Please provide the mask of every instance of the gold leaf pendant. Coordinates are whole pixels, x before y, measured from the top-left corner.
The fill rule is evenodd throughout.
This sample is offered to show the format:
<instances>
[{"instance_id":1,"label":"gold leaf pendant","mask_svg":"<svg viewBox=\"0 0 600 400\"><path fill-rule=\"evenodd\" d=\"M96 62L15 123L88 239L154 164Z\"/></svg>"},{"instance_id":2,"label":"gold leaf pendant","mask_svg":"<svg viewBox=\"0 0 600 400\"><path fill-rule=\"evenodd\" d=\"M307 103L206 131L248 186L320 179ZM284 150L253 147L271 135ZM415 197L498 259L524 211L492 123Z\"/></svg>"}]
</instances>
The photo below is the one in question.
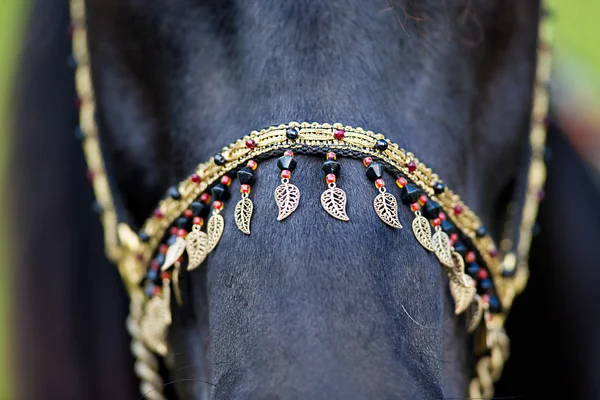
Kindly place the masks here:
<instances>
[{"instance_id":1,"label":"gold leaf pendant","mask_svg":"<svg viewBox=\"0 0 600 400\"><path fill-rule=\"evenodd\" d=\"M472 279L469 275L463 275L462 277L456 276L451 277L450 282L450 291L455 303L455 314L458 315L466 311L469 307L476 293L476 289L473 283L474 283Z\"/></svg>"},{"instance_id":2,"label":"gold leaf pendant","mask_svg":"<svg viewBox=\"0 0 600 400\"><path fill-rule=\"evenodd\" d=\"M381 220L388 225L394 228L401 229L403 228L398 218L398 208L397 201L394 196L386 191L385 187L382 187L379 194L375 198L373 204L376 213Z\"/></svg>"},{"instance_id":3,"label":"gold leaf pendant","mask_svg":"<svg viewBox=\"0 0 600 400\"><path fill-rule=\"evenodd\" d=\"M208 244L206 253L207 255L214 250L221 238L223 233L224 227L224 219L220 214L218 210L214 210L213 213L209 219L207 226Z\"/></svg>"},{"instance_id":4,"label":"gold leaf pendant","mask_svg":"<svg viewBox=\"0 0 600 400\"><path fill-rule=\"evenodd\" d=\"M346 193L340 188L336 187L335 183L331 183L328 189L323 192L321 196L321 202L322 206L327 213L333 217L340 220L345 221L349 221L346 211L346 206L347 202Z\"/></svg>"},{"instance_id":5,"label":"gold leaf pendant","mask_svg":"<svg viewBox=\"0 0 600 400\"><path fill-rule=\"evenodd\" d=\"M275 198L279 211L278 215L277 220L280 221L286 218L292 214L297 208L299 203L300 197L300 192L298 188L294 185L289 183L286 179L282 179L282 183L277 187L274 194Z\"/></svg>"},{"instance_id":6,"label":"gold leaf pendant","mask_svg":"<svg viewBox=\"0 0 600 400\"><path fill-rule=\"evenodd\" d=\"M249 198L247 194L243 194L241 200L237 204L235 208L235 221L237 226L240 231L250 236L250 227L251 219L253 212L253 202Z\"/></svg>"},{"instance_id":7,"label":"gold leaf pendant","mask_svg":"<svg viewBox=\"0 0 600 400\"><path fill-rule=\"evenodd\" d=\"M156 353L162 356L166 356L168 351L167 340L167 332L172 320L171 318L170 299L170 293L169 280L165 279L163 282L162 296L155 296L147 302L144 308L144 314L141 319L140 324L141 335L144 341L149 348Z\"/></svg>"},{"instance_id":8,"label":"gold leaf pendant","mask_svg":"<svg viewBox=\"0 0 600 400\"><path fill-rule=\"evenodd\" d=\"M188 256L188 263L187 267L188 271L194 270L196 268L205 260L208 252L208 235L204 232L201 231L201 226L195 224L193 227L191 232L186 236L186 248Z\"/></svg>"},{"instance_id":9,"label":"gold leaf pendant","mask_svg":"<svg viewBox=\"0 0 600 400\"><path fill-rule=\"evenodd\" d=\"M449 268L454 268L454 260L452 256L452 249L450 244L450 240L447 234L440 229L442 228L436 227L436 231L432 238L432 243L435 254L440 262L445 266Z\"/></svg>"},{"instance_id":10,"label":"gold leaf pendant","mask_svg":"<svg viewBox=\"0 0 600 400\"><path fill-rule=\"evenodd\" d=\"M466 323L467 333L473 333L479 325L481 321L483 314L483 304L482 300L480 296L476 294L471 304L467 310L466 315Z\"/></svg>"},{"instance_id":11,"label":"gold leaf pendant","mask_svg":"<svg viewBox=\"0 0 600 400\"><path fill-rule=\"evenodd\" d=\"M169 269L181 256L185 250L186 246L186 242L182 237L177 237L176 241L169 247L165 255L165 260L161 269L163 271Z\"/></svg>"},{"instance_id":12,"label":"gold leaf pendant","mask_svg":"<svg viewBox=\"0 0 600 400\"><path fill-rule=\"evenodd\" d=\"M412 227L413 233L418 242L427 250L433 252L434 248L432 242L432 238L431 227L429 222L426 218L421 215L420 211L415 211L415 218L412 223Z\"/></svg>"},{"instance_id":13,"label":"gold leaf pendant","mask_svg":"<svg viewBox=\"0 0 600 400\"><path fill-rule=\"evenodd\" d=\"M454 268L449 272L450 282L450 291L455 303L455 314L459 315L467 310L470 306L476 294L476 289L474 280L468 275L464 273L465 265L463 257L456 252L452 251L451 255L454 262Z\"/></svg>"}]
</instances>

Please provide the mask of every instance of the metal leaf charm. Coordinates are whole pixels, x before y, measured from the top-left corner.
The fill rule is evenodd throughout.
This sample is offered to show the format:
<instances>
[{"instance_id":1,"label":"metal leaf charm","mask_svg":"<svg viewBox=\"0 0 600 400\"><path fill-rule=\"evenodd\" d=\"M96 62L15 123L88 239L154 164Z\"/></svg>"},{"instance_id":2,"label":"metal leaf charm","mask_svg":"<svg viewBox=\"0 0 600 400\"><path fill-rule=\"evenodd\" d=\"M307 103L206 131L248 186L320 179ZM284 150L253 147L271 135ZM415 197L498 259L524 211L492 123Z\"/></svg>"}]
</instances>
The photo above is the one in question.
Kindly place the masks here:
<instances>
[{"instance_id":1,"label":"metal leaf charm","mask_svg":"<svg viewBox=\"0 0 600 400\"><path fill-rule=\"evenodd\" d=\"M163 291L162 296L155 296L145 304L144 313L141 319L140 324L141 335L146 345L156 353L165 357L168 351L167 342L167 330L171 323L170 294L170 289L168 280L163 282Z\"/></svg>"},{"instance_id":2,"label":"metal leaf charm","mask_svg":"<svg viewBox=\"0 0 600 400\"><path fill-rule=\"evenodd\" d=\"M240 231L250 236L250 227L251 219L253 211L253 203L246 194L238 203L235 208L235 221L237 226Z\"/></svg>"},{"instance_id":3,"label":"metal leaf charm","mask_svg":"<svg viewBox=\"0 0 600 400\"><path fill-rule=\"evenodd\" d=\"M426 250L434 252L432 241L431 227L429 222L426 218L419 214L415 218L412 223L412 229L416 239Z\"/></svg>"},{"instance_id":4,"label":"metal leaf charm","mask_svg":"<svg viewBox=\"0 0 600 400\"><path fill-rule=\"evenodd\" d=\"M186 240L186 248L188 256L188 261L187 270L190 271L198 267L205 259L207 255L208 243L208 235L200 230L200 225L195 225L192 231L187 235Z\"/></svg>"},{"instance_id":5,"label":"metal leaf charm","mask_svg":"<svg viewBox=\"0 0 600 400\"><path fill-rule=\"evenodd\" d=\"M215 249L222 236L224 228L224 220L222 216L218 213L213 213L209 220L207 226L208 242L207 255Z\"/></svg>"},{"instance_id":6,"label":"metal leaf charm","mask_svg":"<svg viewBox=\"0 0 600 400\"><path fill-rule=\"evenodd\" d=\"M455 314L459 315L468 309L476 294L476 290L473 279L468 275L461 275L463 276L453 275L450 280L450 291L455 303Z\"/></svg>"},{"instance_id":7,"label":"metal leaf charm","mask_svg":"<svg viewBox=\"0 0 600 400\"><path fill-rule=\"evenodd\" d=\"M375 211L380 219L385 223L393 228L402 229L402 226L398 218L398 208L396 199L393 195L385 191L381 191L375 198L373 204Z\"/></svg>"},{"instance_id":8,"label":"metal leaf charm","mask_svg":"<svg viewBox=\"0 0 600 400\"><path fill-rule=\"evenodd\" d=\"M184 239L180 237L177 237L176 241L169 247L165 255L165 260L161 269L163 271L164 271L171 267L181 256L185 250L186 246L186 243Z\"/></svg>"},{"instance_id":9,"label":"metal leaf charm","mask_svg":"<svg viewBox=\"0 0 600 400\"><path fill-rule=\"evenodd\" d=\"M324 191L321 196L321 203L326 212L335 218L344 221L349 221L346 211L346 206L347 202L346 193L341 189L337 187L333 186Z\"/></svg>"},{"instance_id":10,"label":"metal leaf charm","mask_svg":"<svg viewBox=\"0 0 600 400\"><path fill-rule=\"evenodd\" d=\"M454 260L452 256L452 251L449 238L447 234L441 230L437 230L434 234L432 238L432 243L434 251L439 261L445 266L449 268L454 268Z\"/></svg>"},{"instance_id":11,"label":"metal leaf charm","mask_svg":"<svg viewBox=\"0 0 600 400\"><path fill-rule=\"evenodd\" d=\"M467 332L470 333L474 332L479 325L483 315L483 304L480 295L475 295L473 300L470 306L467 310L466 315L466 324Z\"/></svg>"},{"instance_id":12,"label":"metal leaf charm","mask_svg":"<svg viewBox=\"0 0 600 400\"><path fill-rule=\"evenodd\" d=\"M277 187L274 194L277 205L279 209L279 213L277 219L280 221L286 218L294 212L298 206L300 198L300 192L298 188L294 185L289 183L283 183Z\"/></svg>"}]
</instances>

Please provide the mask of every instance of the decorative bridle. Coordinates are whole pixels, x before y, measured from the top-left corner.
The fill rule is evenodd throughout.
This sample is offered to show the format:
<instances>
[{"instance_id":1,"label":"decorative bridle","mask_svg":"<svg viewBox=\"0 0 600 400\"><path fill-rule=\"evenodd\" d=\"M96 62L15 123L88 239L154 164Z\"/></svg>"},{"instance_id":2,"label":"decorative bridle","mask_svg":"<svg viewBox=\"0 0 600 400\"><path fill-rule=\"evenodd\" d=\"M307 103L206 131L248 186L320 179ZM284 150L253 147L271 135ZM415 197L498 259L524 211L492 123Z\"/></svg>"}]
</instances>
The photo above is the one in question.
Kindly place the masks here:
<instances>
[{"instance_id":1,"label":"decorative bridle","mask_svg":"<svg viewBox=\"0 0 600 400\"><path fill-rule=\"evenodd\" d=\"M536 79L534 87L526 173L517 184L500 247L496 245L478 217L443 182L440 177L413 155L380 134L339 124L301 123L293 122L255 131L233 143L204 163L178 185L171 187L137 234L115 204L116 192L112 190L99 140L88 50L84 0L71 0L74 59L76 63L76 84L80 108L79 130L103 226L107 257L118 266L131 300L127 326L132 338L131 348L136 358L135 370L141 381L140 391L147 399L165 399L157 355L167 356L167 331L171 322L171 289L178 304L182 303L178 279L182 268L192 270L200 266L217 246L226 224L220 210L229 205L231 184L236 177L239 181L240 199L235 206L235 224L241 232L250 236L253 211L251 188L257 179L256 170L261 161L278 156L281 184L275 188L274 196L279 212L276 219L282 220L291 216L301 202L300 189L292 183L294 170L298 167L297 154L323 157L324 188L320 201L325 212L344 223L351 219L346 210L346 196L340 176L341 158L361 158L366 169L366 178L374 184L374 212L391 229L403 229L398 214L397 198L415 214L411 225L414 236L425 250L434 253L448 275L456 314L466 314L466 331L475 335L476 374L469 387L470 398L491 398L509 352L509 341L504 329L504 323L515 297L523 290L529 277L528 256L533 228L546 175L544 159L551 57L549 23L540 19ZM395 177L395 185L386 185L385 177Z\"/></svg>"}]
</instances>

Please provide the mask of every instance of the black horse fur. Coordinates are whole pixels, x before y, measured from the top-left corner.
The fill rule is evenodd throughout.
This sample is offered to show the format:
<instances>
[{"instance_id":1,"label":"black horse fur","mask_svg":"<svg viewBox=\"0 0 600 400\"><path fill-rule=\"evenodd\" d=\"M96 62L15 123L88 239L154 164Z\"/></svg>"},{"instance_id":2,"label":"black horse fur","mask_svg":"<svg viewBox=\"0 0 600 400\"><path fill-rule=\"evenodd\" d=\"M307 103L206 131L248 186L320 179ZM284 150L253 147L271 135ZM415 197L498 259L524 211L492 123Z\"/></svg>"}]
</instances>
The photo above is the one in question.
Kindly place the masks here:
<instances>
[{"instance_id":1,"label":"black horse fur","mask_svg":"<svg viewBox=\"0 0 600 400\"><path fill-rule=\"evenodd\" d=\"M102 138L115 172L117 187L135 225L140 225L169 186L183 178L197 165L252 129L293 120L339 122L380 131L415 154L441 176L492 227L503 205L498 201L514 175L527 132L533 82L539 3L535 1L460 1L256 0L252 1L216 0L139 1L87 0L90 47ZM401 209L402 232L386 228L370 209L375 190L366 180L360 161L343 160L339 185L348 193L349 224L325 215L317 200L324 187L319 158L301 157L292 181L302 190L301 205L294 215L278 224L272 193L279 180L273 160L261 163L253 190L255 214L250 238L235 230L232 214L237 195L225 206L226 229L221 243L201 268L184 277L185 306L175 309L169 340L172 350L166 362L169 395L177 398L254 399L279 398L348 399L403 399L464 398L474 361L462 318L456 318L442 267L411 237L409 210ZM78 144L70 134L76 125L72 72L68 67L67 9L65 0L35 2L19 80L17 155L13 176L17 177L18 235L18 315L20 388L26 399L135 399L135 380L124 327L127 303L115 269L103 259L99 222L88 207L93 198L83 179L85 168ZM514 386L527 393L524 376L517 373L513 383L500 388L511 396ZM393 177L385 177L392 193Z\"/></svg>"}]
</instances>

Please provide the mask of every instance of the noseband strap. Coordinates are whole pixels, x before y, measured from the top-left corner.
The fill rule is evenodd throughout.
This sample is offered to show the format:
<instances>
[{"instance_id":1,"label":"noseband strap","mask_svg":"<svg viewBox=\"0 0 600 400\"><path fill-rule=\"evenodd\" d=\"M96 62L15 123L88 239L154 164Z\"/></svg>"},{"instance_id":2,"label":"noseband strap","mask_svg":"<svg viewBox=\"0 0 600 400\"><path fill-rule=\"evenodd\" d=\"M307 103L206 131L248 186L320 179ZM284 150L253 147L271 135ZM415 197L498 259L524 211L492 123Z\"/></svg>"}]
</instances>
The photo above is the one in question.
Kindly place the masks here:
<instances>
[{"instance_id":1,"label":"noseband strap","mask_svg":"<svg viewBox=\"0 0 600 400\"><path fill-rule=\"evenodd\" d=\"M165 356L168 352L166 336L171 320L171 291L178 304L182 302L178 281L181 269L194 270L202 264L219 244L226 222L221 213L222 209L229 206L231 182L238 178L240 195L235 208L235 224L242 233L250 236L254 210L251 189L259 173L279 173L282 183L273 190L278 214L262 218L290 219L302 201L301 189L294 184L293 171L302 167L302 156L317 156L323 159L324 189L320 199L324 211L342 224L352 220L346 209L347 198L339 174L344 159L361 159L365 167L366 182L372 181L374 198L372 208L390 234L402 234L403 225L410 226L416 240L426 251L434 253L449 277L450 291L455 303L456 314L467 314L466 331L486 340L476 342L476 374L469 387L470 398L490 398L493 394L493 382L498 379L508 355L508 339L504 331L504 323L515 296L524 289L529 275L528 254L541 191L546 175L544 156L551 52L549 46L550 29L543 19L540 23L537 69L525 172L515 192L512 216L498 247L476 214L425 164L381 134L340 124L301 123L293 122L251 132L197 167L193 173L176 186L171 187L137 234L124 218L125 212L120 212L118 192L113 190L99 140L87 42L84 0L71 0L74 58L77 64L76 84L80 102L80 127L86 159L93 176L92 183L101 211L107 257L117 264L131 298L131 311L128 327L133 339L132 348L136 357L136 371L142 382L140 390L149 398L164 399L156 355ZM257 171L260 162L279 156L276 171ZM400 221L399 204L406 206L414 215L412 221Z\"/></svg>"}]
</instances>

